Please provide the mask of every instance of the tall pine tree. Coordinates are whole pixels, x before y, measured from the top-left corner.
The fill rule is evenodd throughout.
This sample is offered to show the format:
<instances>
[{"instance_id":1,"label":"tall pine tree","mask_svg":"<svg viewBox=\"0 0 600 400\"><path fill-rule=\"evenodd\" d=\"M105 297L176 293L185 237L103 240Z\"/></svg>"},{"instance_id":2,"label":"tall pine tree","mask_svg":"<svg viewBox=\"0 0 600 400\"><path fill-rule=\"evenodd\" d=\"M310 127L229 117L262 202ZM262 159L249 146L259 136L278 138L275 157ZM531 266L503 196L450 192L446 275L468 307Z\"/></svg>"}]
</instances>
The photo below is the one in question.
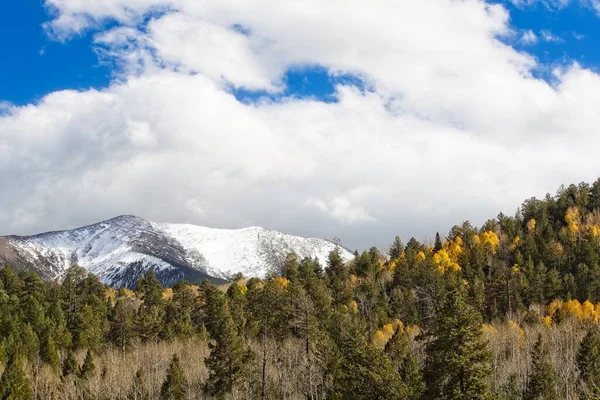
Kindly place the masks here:
<instances>
[{"instance_id":1,"label":"tall pine tree","mask_svg":"<svg viewBox=\"0 0 600 400\"><path fill-rule=\"evenodd\" d=\"M554 368L550 362L548 356L548 350L543 341L540 333L532 351L532 360L526 388L523 396L523 400L559 400L556 385L556 377Z\"/></svg>"},{"instance_id":2,"label":"tall pine tree","mask_svg":"<svg viewBox=\"0 0 600 400\"><path fill-rule=\"evenodd\" d=\"M426 384L425 398L430 399L465 400L490 398L490 394L487 380L491 373L491 353L487 348L487 344L482 337L482 322L480 314L469 304L465 300L459 292L451 292L447 296L444 304L432 326L423 337L429 340L426 345L426 363L424 373Z\"/></svg>"}]
</instances>

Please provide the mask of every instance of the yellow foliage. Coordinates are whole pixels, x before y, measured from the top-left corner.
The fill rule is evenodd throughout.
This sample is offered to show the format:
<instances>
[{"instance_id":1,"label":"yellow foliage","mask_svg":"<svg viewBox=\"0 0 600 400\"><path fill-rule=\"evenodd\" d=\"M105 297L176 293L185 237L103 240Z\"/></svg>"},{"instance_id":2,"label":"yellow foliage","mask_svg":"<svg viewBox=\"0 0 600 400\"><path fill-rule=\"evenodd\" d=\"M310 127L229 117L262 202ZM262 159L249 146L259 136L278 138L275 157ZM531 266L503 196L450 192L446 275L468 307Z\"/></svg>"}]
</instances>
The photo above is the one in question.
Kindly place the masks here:
<instances>
[{"instance_id":1,"label":"yellow foliage","mask_svg":"<svg viewBox=\"0 0 600 400\"><path fill-rule=\"evenodd\" d=\"M520 273L520 272L518 264L514 264L511 269L512 274L516 274L515 275Z\"/></svg>"},{"instance_id":2,"label":"yellow foliage","mask_svg":"<svg viewBox=\"0 0 600 400\"><path fill-rule=\"evenodd\" d=\"M349 309L352 313L357 314L358 312L358 305L356 301L352 300L349 304Z\"/></svg>"},{"instance_id":3,"label":"yellow foliage","mask_svg":"<svg viewBox=\"0 0 600 400\"><path fill-rule=\"evenodd\" d=\"M545 316L540 318L540 322L545 326L547 327L551 326L553 321L551 317L549 316Z\"/></svg>"},{"instance_id":4,"label":"yellow foliage","mask_svg":"<svg viewBox=\"0 0 600 400\"><path fill-rule=\"evenodd\" d=\"M426 257L423 251L419 251L416 256L416 260L418 261L422 261L425 260Z\"/></svg>"},{"instance_id":5,"label":"yellow foliage","mask_svg":"<svg viewBox=\"0 0 600 400\"><path fill-rule=\"evenodd\" d=\"M246 295L246 294L248 290L247 286L244 284L240 284L239 286L238 284L240 291L240 292L242 295Z\"/></svg>"},{"instance_id":6,"label":"yellow foliage","mask_svg":"<svg viewBox=\"0 0 600 400\"><path fill-rule=\"evenodd\" d=\"M472 238L473 243L476 245L480 244L480 239L479 235L475 234L474 234Z\"/></svg>"},{"instance_id":7,"label":"yellow foliage","mask_svg":"<svg viewBox=\"0 0 600 400\"><path fill-rule=\"evenodd\" d=\"M560 319L567 318L573 318L580 322L589 323L598 323L600 315L600 304L594 306L588 299L583 304L576 300L571 300L564 302L557 300L553 300L547 308L547 316L543 318L553 319L557 314Z\"/></svg>"},{"instance_id":8,"label":"yellow foliage","mask_svg":"<svg viewBox=\"0 0 600 400\"><path fill-rule=\"evenodd\" d=\"M173 289L171 288L167 288L163 290L162 295L163 299L168 300L170 300L173 296Z\"/></svg>"},{"instance_id":9,"label":"yellow foliage","mask_svg":"<svg viewBox=\"0 0 600 400\"><path fill-rule=\"evenodd\" d=\"M286 278L278 276L274 278L274 283L283 288L286 288L289 283L289 282Z\"/></svg>"},{"instance_id":10,"label":"yellow foliage","mask_svg":"<svg viewBox=\"0 0 600 400\"><path fill-rule=\"evenodd\" d=\"M517 236L513 239L511 246L510 245L511 250L513 250L517 248L520 242L520 238L521 237Z\"/></svg>"},{"instance_id":11,"label":"yellow foliage","mask_svg":"<svg viewBox=\"0 0 600 400\"><path fill-rule=\"evenodd\" d=\"M442 249L437 252L433 255L433 260L436 265L436 270L441 273L446 273L444 272L450 271L455 272L460 271L461 268L456 261L456 256L452 258L450 253L446 249Z\"/></svg>"},{"instance_id":12,"label":"yellow foliage","mask_svg":"<svg viewBox=\"0 0 600 400\"><path fill-rule=\"evenodd\" d=\"M481 233L480 237L481 243L484 247L485 248L493 254L495 253L499 246L500 242L498 236L492 231L486 231L482 233Z\"/></svg>"},{"instance_id":13,"label":"yellow foliage","mask_svg":"<svg viewBox=\"0 0 600 400\"><path fill-rule=\"evenodd\" d=\"M109 299L114 302L116 297L117 292L116 291L114 288L107 288L105 292L105 298L108 299Z\"/></svg>"},{"instance_id":14,"label":"yellow foliage","mask_svg":"<svg viewBox=\"0 0 600 400\"><path fill-rule=\"evenodd\" d=\"M563 305L563 302L559 299L555 299L548 305L547 309L547 313L551 318L555 315L557 311L561 309Z\"/></svg>"},{"instance_id":15,"label":"yellow foliage","mask_svg":"<svg viewBox=\"0 0 600 400\"><path fill-rule=\"evenodd\" d=\"M396 326L403 330L403 324L398 319L392 323L385 324L380 330L377 331L373 340L373 344L379 347L384 347L394 334L396 330Z\"/></svg>"},{"instance_id":16,"label":"yellow foliage","mask_svg":"<svg viewBox=\"0 0 600 400\"><path fill-rule=\"evenodd\" d=\"M489 336L492 336L498 333L497 329L492 325L490 324L483 324L482 327L483 333Z\"/></svg>"},{"instance_id":17,"label":"yellow foliage","mask_svg":"<svg viewBox=\"0 0 600 400\"><path fill-rule=\"evenodd\" d=\"M581 306L582 320L585 322L593 322L597 323L598 321L598 315L595 311L594 305L588 300L586 300Z\"/></svg>"},{"instance_id":18,"label":"yellow foliage","mask_svg":"<svg viewBox=\"0 0 600 400\"><path fill-rule=\"evenodd\" d=\"M572 233L578 232L579 230L580 221L581 219L579 210L575 207L571 207L567 209L565 216L565 220L567 223L569 231Z\"/></svg>"},{"instance_id":19,"label":"yellow foliage","mask_svg":"<svg viewBox=\"0 0 600 400\"><path fill-rule=\"evenodd\" d=\"M515 322L513 320L509 320L507 325L508 325L509 328L517 333L521 336L524 336L525 334L524 330Z\"/></svg>"},{"instance_id":20,"label":"yellow foliage","mask_svg":"<svg viewBox=\"0 0 600 400\"><path fill-rule=\"evenodd\" d=\"M536 228L536 220L532 218L527 223L527 227L529 232L534 232Z\"/></svg>"},{"instance_id":21,"label":"yellow foliage","mask_svg":"<svg viewBox=\"0 0 600 400\"><path fill-rule=\"evenodd\" d=\"M135 296L135 292L129 289L125 288L121 288L120 290L124 297L129 298L133 297Z\"/></svg>"}]
</instances>

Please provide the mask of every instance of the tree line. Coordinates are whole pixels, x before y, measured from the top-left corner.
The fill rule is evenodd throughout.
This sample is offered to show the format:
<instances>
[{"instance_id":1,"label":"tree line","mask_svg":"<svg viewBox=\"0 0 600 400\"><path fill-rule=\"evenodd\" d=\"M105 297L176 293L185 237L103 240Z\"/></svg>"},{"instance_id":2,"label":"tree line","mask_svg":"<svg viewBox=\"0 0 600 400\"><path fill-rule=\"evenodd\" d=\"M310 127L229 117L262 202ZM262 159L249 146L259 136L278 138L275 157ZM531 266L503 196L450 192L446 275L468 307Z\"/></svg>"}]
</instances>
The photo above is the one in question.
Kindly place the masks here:
<instances>
[{"instance_id":1,"label":"tree line","mask_svg":"<svg viewBox=\"0 0 600 400\"><path fill-rule=\"evenodd\" d=\"M324 399L517 399L600 398L600 335L598 331L600 288L600 182L560 188L555 196L527 200L512 218L501 214L477 228L466 222L452 228L444 239L437 233L432 244L411 239L405 244L397 236L386 253L372 247L344 263L337 249L330 254L326 265L291 253L277 271L264 279L236 277L226 285L180 283L164 289L152 270L139 278L135 290L106 288L97 277L74 265L60 282L43 282L36 274L4 268L0 271L0 360L5 367L0 382L0 399L64 398L185 399L195 398ZM123 364L138 360L144 350L166 348L178 349L162 359L160 371L146 363L114 378L116 364L108 362L119 357ZM565 370L552 346L564 345L570 358ZM104 382L121 377L118 393L103 393L92 388L115 389ZM184 365L195 357L202 367L196 376ZM161 378L160 388L150 382L149 372Z\"/></svg>"}]
</instances>

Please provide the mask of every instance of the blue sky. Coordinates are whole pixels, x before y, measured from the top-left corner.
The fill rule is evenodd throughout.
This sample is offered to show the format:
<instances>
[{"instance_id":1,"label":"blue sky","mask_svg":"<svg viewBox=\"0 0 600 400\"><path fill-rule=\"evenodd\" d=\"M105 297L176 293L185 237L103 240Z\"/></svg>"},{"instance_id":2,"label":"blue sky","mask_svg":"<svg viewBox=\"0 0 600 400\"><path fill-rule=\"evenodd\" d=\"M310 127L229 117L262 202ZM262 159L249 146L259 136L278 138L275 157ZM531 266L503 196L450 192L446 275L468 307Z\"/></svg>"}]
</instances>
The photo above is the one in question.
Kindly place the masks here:
<instances>
[{"instance_id":1,"label":"blue sky","mask_svg":"<svg viewBox=\"0 0 600 400\"><path fill-rule=\"evenodd\" d=\"M42 26L51 19L51 11L45 7L42 0L5 1L0 14L0 31L2 58L0 65L0 101L7 101L17 105L34 103L46 94L57 90L72 89L104 88L109 85L113 76L111 68L115 65L100 61L93 42L94 30L88 30L64 41L52 40ZM600 20L592 10L576 1L561 9L551 8L540 2L524 7L516 7L511 1L501 1L509 11L512 26L515 30L515 37L503 39L519 50L533 54L543 66L535 74L545 79L550 79L546 67L567 64L575 60L584 66L593 69L600 67L600 54L597 50L600 43ZM285 96L316 98L326 102L335 101L334 85L341 82L351 82L360 86L360 80L349 76L330 76L326 68L306 66L287 71L283 79L287 90L277 95L267 95L264 91L233 90L234 94L242 101L254 101L262 98L275 99ZM526 30L532 30L538 39L535 44L525 44L519 41L519 36ZM544 32L553 36L555 40L544 40Z\"/></svg>"}]
</instances>

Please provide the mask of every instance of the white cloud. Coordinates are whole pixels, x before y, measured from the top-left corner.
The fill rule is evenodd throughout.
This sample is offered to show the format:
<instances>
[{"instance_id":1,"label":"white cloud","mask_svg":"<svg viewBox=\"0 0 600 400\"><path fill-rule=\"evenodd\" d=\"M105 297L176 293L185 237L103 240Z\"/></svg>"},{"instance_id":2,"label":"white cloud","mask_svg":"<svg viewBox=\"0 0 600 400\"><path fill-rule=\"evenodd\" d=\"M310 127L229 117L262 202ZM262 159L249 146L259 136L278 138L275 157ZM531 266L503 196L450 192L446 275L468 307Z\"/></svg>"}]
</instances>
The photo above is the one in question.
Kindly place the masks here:
<instances>
[{"instance_id":1,"label":"white cloud","mask_svg":"<svg viewBox=\"0 0 600 400\"><path fill-rule=\"evenodd\" d=\"M385 244L397 233L420 237L445 230L467 218L478 224L501 211L512 214L524 198L554 190L561 184L595 179L600 163L594 152L600 142L596 132L600 117L594 107L600 100L600 76L575 64L558 71L553 86L532 76L535 58L498 40L512 32L506 9L479 1L419 0L395 2L347 0L288 2L271 0L47 0L56 10L56 19L47 27L63 39L87 29L98 29L96 40L107 60L116 60L121 69L114 83L106 90L52 92L38 104L21 107L9 106L0 118L0 168L5 196L0 197L0 226L3 233L24 233L84 224L126 212L161 221L196 223L219 227L262 225L298 234L327 237L339 236L350 248ZM290 98L277 103L241 104L228 92L230 85L278 92L286 69L317 64L333 72L360 75L370 89L363 92L351 86L338 86L336 104ZM156 8L171 8L171 13L157 15L140 29L139 22ZM120 21L120 27L107 31L98 28L106 18ZM231 27L244 26L245 34Z\"/></svg>"},{"instance_id":2,"label":"white cloud","mask_svg":"<svg viewBox=\"0 0 600 400\"><path fill-rule=\"evenodd\" d=\"M578 33L574 31L573 33L573 37L578 40L581 40L585 38L585 35L583 34Z\"/></svg>"},{"instance_id":3,"label":"white cloud","mask_svg":"<svg viewBox=\"0 0 600 400\"><path fill-rule=\"evenodd\" d=\"M534 30L528 29L530 30L525 30L522 34L520 40L524 45L533 45L537 43L538 42L538 38L534 32L532 31Z\"/></svg>"},{"instance_id":4,"label":"white cloud","mask_svg":"<svg viewBox=\"0 0 600 400\"><path fill-rule=\"evenodd\" d=\"M553 32L549 29L545 29L540 31L540 35L544 41L549 42L557 43L561 43L565 41L560 37L552 33Z\"/></svg>"}]
</instances>

